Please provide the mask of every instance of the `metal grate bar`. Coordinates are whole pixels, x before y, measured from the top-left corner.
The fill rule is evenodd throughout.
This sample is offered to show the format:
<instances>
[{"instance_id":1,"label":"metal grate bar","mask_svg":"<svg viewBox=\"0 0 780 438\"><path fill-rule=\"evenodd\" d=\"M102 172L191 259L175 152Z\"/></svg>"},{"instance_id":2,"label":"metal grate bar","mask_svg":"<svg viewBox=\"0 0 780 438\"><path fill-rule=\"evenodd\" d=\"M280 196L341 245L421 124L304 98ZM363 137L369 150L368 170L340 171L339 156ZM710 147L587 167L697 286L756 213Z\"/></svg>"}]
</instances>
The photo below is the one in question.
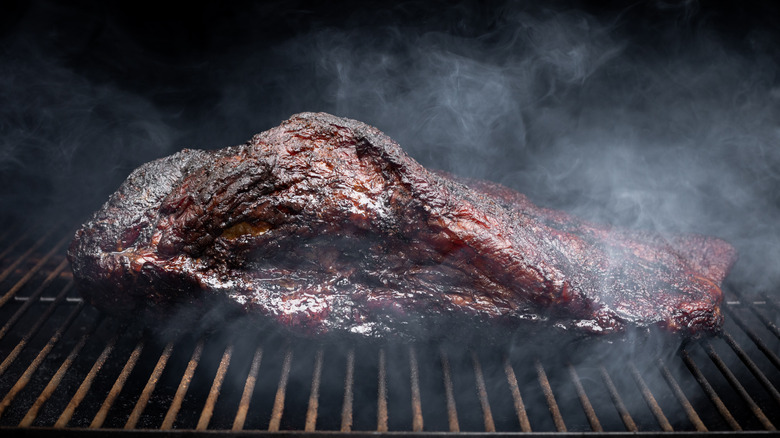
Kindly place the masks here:
<instances>
[{"instance_id":1,"label":"metal grate bar","mask_svg":"<svg viewBox=\"0 0 780 438\"><path fill-rule=\"evenodd\" d=\"M386 358L384 349L379 349L378 370L378 386L377 409L377 431L382 432L388 431L388 416L387 391Z\"/></svg>"},{"instance_id":2,"label":"metal grate bar","mask_svg":"<svg viewBox=\"0 0 780 438\"><path fill-rule=\"evenodd\" d=\"M763 308L772 315L776 314L780 310L780 306L771 294L761 293L762 301L752 301L752 305L746 306L766 327L774 336L780 339L780 330L776 324L765 316L759 309ZM729 311L729 316L738 321L737 321L741 328L745 329L745 325L739 323L742 323L742 318L736 314L730 307L726 307L726 310ZM742 301L737 301L736 304L741 304L743 300L739 293L733 290L730 292L737 296Z\"/></svg>"},{"instance_id":3,"label":"metal grate bar","mask_svg":"<svg viewBox=\"0 0 780 438\"><path fill-rule=\"evenodd\" d=\"M2 376L8 368L37 333L48 320L59 304L65 297L74 284L71 280L59 293L54 302L51 303L44 312L26 334L22 338L0 365L0 376Z\"/></svg>"},{"instance_id":4,"label":"metal grate bar","mask_svg":"<svg viewBox=\"0 0 780 438\"><path fill-rule=\"evenodd\" d=\"M682 349L680 351L680 356L696 380L713 403L720 414L733 430L737 431L741 431L742 429L738 422L737 422L705 377L686 350Z\"/></svg>"},{"instance_id":5,"label":"metal grate bar","mask_svg":"<svg viewBox=\"0 0 780 438\"><path fill-rule=\"evenodd\" d=\"M126 429L134 429L147 405L162 373L172 353L174 342L172 339L166 345L158 360L129 417L124 427Z\"/></svg>"},{"instance_id":6,"label":"metal grate bar","mask_svg":"<svg viewBox=\"0 0 780 438\"><path fill-rule=\"evenodd\" d=\"M26 272L24 276L15 283L0 299L0 307L3 307L9 300L15 296L18 291L22 289L22 288L48 261L68 240L63 239L34 265L31 269ZM67 262L64 259L62 263Z\"/></svg>"},{"instance_id":7,"label":"metal grate bar","mask_svg":"<svg viewBox=\"0 0 780 438\"><path fill-rule=\"evenodd\" d=\"M530 432L532 431L525 407L514 370L507 356L504 356L503 361L504 369L510 389L512 395L514 407L522 430L524 432Z\"/></svg>"},{"instance_id":8,"label":"metal grate bar","mask_svg":"<svg viewBox=\"0 0 780 438\"><path fill-rule=\"evenodd\" d=\"M119 338L119 333L116 333L111 339L104 348L84 379L69 403L63 411L53 427L58 428L62 428L67 426L75 411L88 392L98 373L112 352ZM123 331L120 328L120 333Z\"/></svg>"},{"instance_id":9,"label":"metal grate bar","mask_svg":"<svg viewBox=\"0 0 780 438\"><path fill-rule=\"evenodd\" d=\"M776 368L780 369L780 358L768 347L764 341L753 332L735 312L730 312L730 316L732 316L732 320L743 330L758 348L773 364Z\"/></svg>"},{"instance_id":10,"label":"metal grate bar","mask_svg":"<svg viewBox=\"0 0 780 438\"><path fill-rule=\"evenodd\" d=\"M103 403L94 418L89 427L92 428L100 428L106 419L108 412L116 398L121 391L137 361L144 347L144 342L142 338L136 345L134 349L131 353Z\"/></svg>"},{"instance_id":11,"label":"metal grate bar","mask_svg":"<svg viewBox=\"0 0 780 438\"><path fill-rule=\"evenodd\" d=\"M766 292L762 292L762 294L761 294L764 298L765 299L764 303L767 304L772 307L776 310L780 310L780 304L775 298L773 294L767 294Z\"/></svg>"},{"instance_id":12,"label":"metal grate bar","mask_svg":"<svg viewBox=\"0 0 780 438\"><path fill-rule=\"evenodd\" d=\"M635 433L638 429L633 419L625 406L614 383L610 377L605 367L602 365L599 367L602 379L606 386L616 408L627 430Z\"/></svg>"},{"instance_id":13,"label":"metal grate bar","mask_svg":"<svg viewBox=\"0 0 780 438\"><path fill-rule=\"evenodd\" d=\"M767 430L776 430L774 426L744 388L733 373L722 360L709 342L704 342L703 346L709 357L725 377L729 383L749 407L752 413L758 418L762 425Z\"/></svg>"},{"instance_id":14,"label":"metal grate bar","mask_svg":"<svg viewBox=\"0 0 780 438\"><path fill-rule=\"evenodd\" d=\"M771 321L764 315L753 305L751 308L752 311L767 328L771 332L780 340L780 329L775 323Z\"/></svg>"},{"instance_id":15,"label":"metal grate bar","mask_svg":"<svg viewBox=\"0 0 780 438\"><path fill-rule=\"evenodd\" d=\"M204 406L197 424L196 430L203 430L207 429L215 407L227 370L231 360L233 350L234 346L230 343L224 352Z\"/></svg>"},{"instance_id":16,"label":"metal grate bar","mask_svg":"<svg viewBox=\"0 0 780 438\"><path fill-rule=\"evenodd\" d=\"M418 432L423 430L423 419L421 401L419 382L419 370L417 358L415 350L410 345L409 350L410 382L411 392L412 424L412 430Z\"/></svg>"},{"instance_id":17,"label":"metal grate bar","mask_svg":"<svg viewBox=\"0 0 780 438\"><path fill-rule=\"evenodd\" d=\"M658 364L663 376L672 390L675 396L682 406L687 416L697 431L704 432L708 431L708 430L694 409L670 371L662 360L658 359Z\"/></svg>"},{"instance_id":18,"label":"metal grate bar","mask_svg":"<svg viewBox=\"0 0 780 438\"><path fill-rule=\"evenodd\" d=\"M20 256L0 274L0 283L6 279L16 268L50 237L54 231L53 227L37 241L25 252ZM49 252L49 256L58 250L59 246L64 245L71 237L65 237ZM7 293L0 299L0 307L8 301L13 294Z\"/></svg>"},{"instance_id":19,"label":"metal grate bar","mask_svg":"<svg viewBox=\"0 0 780 438\"><path fill-rule=\"evenodd\" d=\"M284 360L277 390L272 411L271 419L269 423L268 430L274 432L279 430L283 413L287 385L290 373L293 354L292 350L288 347L285 353Z\"/></svg>"},{"instance_id":20,"label":"metal grate bar","mask_svg":"<svg viewBox=\"0 0 780 438\"><path fill-rule=\"evenodd\" d=\"M22 305L6 322L0 331L0 338L1 340L32 305L37 302L40 296L60 273L69 265L67 259L64 259L46 278L43 282L25 301Z\"/></svg>"},{"instance_id":21,"label":"metal grate bar","mask_svg":"<svg viewBox=\"0 0 780 438\"><path fill-rule=\"evenodd\" d=\"M2 260L9 254L22 242L29 237L33 230L29 230L22 235L17 238L13 243L9 244L6 248L0 255L0 260ZM7 235L10 234L10 231L5 234Z\"/></svg>"},{"instance_id":22,"label":"metal grate bar","mask_svg":"<svg viewBox=\"0 0 780 438\"><path fill-rule=\"evenodd\" d=\"M74 308L68 316L66 320L57 330L44 347L40 350L38 354L22 375L0 403L0 417L11 403L16 396L29 382L35 372L52 349L59 341L64 333L84 308L84 304L82 303Z\"/></svg>"},{"instance_id":23,"label":"metal grate bar","mask_svg":"<svg viewBox=\"0 0 780 438\"><path fill-rule=\"evenodd\" d=\"M477 355L474 351L471 352L472 364L474 369L477 392L483 414L484 427L486 432L495 432L495 426L490 406L485 382L481 364Z\"/></svg>"},{"instance_id":24,"label":"metal grate bar","mask_svg":"<svg viewBox=\"0 0 780 438\"><path fill-rule=\"evenodd\" d=\"M36 300L29 297L22 297L16 296L13 298L14 302L27 303L25 302L31 301L41 303L50 303L55 301L56 297L47 296L41 297ZM84 301L84 299L80 297L66 297L64 302L74 304Z\"/></svg>"},{"instance_id":25,"label":"metal grate bar","mask_svg":"<svg viewBox=\"0 0 780 438\"><path fill-rule=\"evenodd\" d=\"M566 426L555 398L546 373L540 361L536 358L535 363L535 368L537 372L538 379L541 386L550 412L553 418L556 429L560 432L566 432L567 430Z\"/></svg>"},{"instance_id":26,"label":"metal grate bar","mask_svg":"<svg viewBox=\"0 0 780 438\"><path fill-rule=\"evenodd\" d=\"M36 233L24 238L8 233L7 241L15 240L16 253L24 252L22 260L3 260L5 266L0 274L0 280L9 283L0 296L0 307L4 305L3 313L9 317L3 319L0 329L0 338L12 351L7 355L5 350L0 367L0 376L4 376L9 386L13 386L0 403L0 416L6 414L6 422L17 415L22 418L17 427L25 427L48 424L56 419L53 428L65 428L71 423L83 423L85 419L79 419L79 412L93 410L87 406L100 407L89 428L101 428L110 416L126 415L133 409L124 427L133 428L145 423L155 404L150 402L155 397L155 387L163 377L177 341L172 339L166 346L156 345L156 349L162 348L161 356L141 357L146 344L143 338L123 338L124 330L115 331L116 325L107 326L105 320L85 311L89 305L79 299L66 297L74 289L73 281L62 274L68 267L68 261L57 254L67 242L68 238L61 240L51 247L57 236L50 233L42 238ZM651 374L657 371L644 368L639 360L626 363L633 382L619 378L604 366L600 366L601 378L627 430L637 432L637 424L665 431L671 431L678 426L678 422L685 422L681 413L674 412L674 408L661 403L676 403L669 398L674 394L696 431L708 431L699 415L708 420L719 414L724 418L726 427L736 430L742 430L740 423L755 428L775 429L773 405L769 398L780 405L780 392L773 371L780 370L780 355L775 347L776 338L780 338L780 333L772 312L780 308L768 298L766 302L756 301L730 302L731 306L725 309L739 329L732 327L732 332L722 332L721 337L745 366L733 365L728 348L711 339L700 341L693 345L701 345L704 351L696 351L689 346L679 350L680 359L686 366L688 370L669 365L674 372L674 376L661 360L653 359L658 363L660 372L671 390L654 386ZM476 387L463 393L456 392L457 376L453 376L453 350L440 349L438 358L432 358L436 362L440 362L442 373L442 383L435 389L443 393L428 401L445 396L449 432L460 432L460 422L466 414L473 416L477 412L461 412L459 419L457 407L464 409L469 403L465 403L458 397L463 396L470 402L479 401L486 432L493 432L503 424L494 421L514 421L512 412L506 411L513 408L519 422L513 426L524 432L531 432L531 426L521 393L522 373L515 375L515 370L521 371L519 363L515 369L507 355L501 357L505 376L491 376L494 365L486 353L469 351ZM292 390L295 386L296 366L292 363L294 347L289 344L285 345L286 349L275 353L274 358L283 359L278 387L272 380L269 394L263 389L262 394L255 392L263 350L256 344L250 348L257 347L251 365L244 363L249 369L245 383L235 383L244 389L233 424L234 430L242 430L249 414L250 402L256 396L263 399L263 405L271 402L266 395L271 395L276 391L268 429L273 432L288 428L294 413L305 410L305 425L296 425L303 432L316 432L325 422L326 401L334 394L326 393L329 373L323 367L327 366L333 358L325 358L324 347L318 349L307 360L314 359L311 381L303 384L311 384L308 405L304 407L307 395L303 394L303 400L293 396ZM235 344L227 342L214 348L224 353L215 374L211 376L204 375L204 379L212 378L207 396L203 387L203 405L183 401L195 394L187 390L198 382L196 377L205 374L204 365L198 366L210 349L205 347L205 338L200 338L197 343L178 386L176 393L162 410L167 410L161 428L172 428L184 422L185 413L192 414L191 419L199 415L196 430L207 430L212 420L216 421L218 403L236 402L236 398L228 397L231 380L228 374L232 361L236 362ZM565 362L566 372L556 364L539 358L534 361L535 373L531 368L531 385L538 384L532 380L536 378L541 388L556 430L564 433L568 430L562 413L582 406L591 429L596 432L604 432L604 427L620 427L620 423L611 424L601 423L606 417L599 418L600 411L593 409L599 404L588 398L596 395L584 373L585 368ZM426 372L426 362L417 362L428 357L415 352L422 346L408 347L409 386L401 389L411 388L410 399L396 401L395 393L388 394L396 388L388 388L394 377L395 366L403 367L398 372L405 373L402 354L399 362L386 358L387 347L372 350L372 354L378 352L377 387L377 432L388 432L389 411L402 404L399 414L407 409L411 401L411 433L424 431L422 397L429 376ZM340 431L352 432L354 422L361 410L353 404L360 399L358 383L362 380L356 376L354 349L349 349L346 356ZM146 385L138 398L129 400L127 407L120 406L121 394L138 362L148 360L149 364L142 369L147 370L154 366L151 375L138 376ZM563 398L561 393L554 393L551 383L556 384L555 392L560 389L556 383L556 376L564 380L567 388L570 377L579 399ZM630 394L636 396L637 387L650 412L637 404L638 411L630 414L622 398ZM500 392L493 394L492 377L506 378L509 394ZM717 415L708 401L690 394L701 395L695 383L689 382L692 375L717 410ZM106 330L106 326L110 331L100 339L112 338L105 344L96 345L98 330ZM135 347L128 357L115 357L120 345L128 349ZM98 388L109 387L112 383L110 379L119 372L108 394L93 394ZM53 412L55 401L68 404L61 413ZM681 387L685 387L691 397L706 406L692 405ZM739 396L737 400L721 399L720 395L732 395L732 387ZM705 352L719 371L715 371L702 356L696 356ZM508 404L510 393L514 406L503 406L497 402L503 397ZM768 398L753 380L753 376L768 393ZM726 382L722 382L721 373L731 388L721 387ZM763 363L762 353L767 357L771 365ZM57 316L57 326L52 325L52 315ZM723 427L720 420L715 417L713 423ZM292 403L299 400L301 404L293 409ZM2 254L10 254L9 247L5 247ZM76 331L78 323L87 327L86 333L81 326ZM492 418L500 413L511 416ZM680 428L690 428L689 424L680 424ZM77 359L87 351L90 356ZM150 406L141 421L145 407ZM61 349L63 356L54 357ZM688 388L684 383L693 383L693 387ZM578 427L587 429L583 421ZM432 418L426 418L430 428ZM38 348L39 344L45 344L42 350ZM186 411L192 406L194 413ZM286 408L288 417L283 417ZM527 398L531 392L523 394ZM541 415L546 415L542 407ZM728 409L736 409L732 414ZM339 357L338 367L342 366ZM757 421L750 416L755 414ZM41 238L33 244L32 240ZM557 371L565 373L558 376ZM426 410L426 416L432 415ZM46 255L39 257L46 250ZM738 333L741 329L745 335Z\"/></svg>"},{"instance_id":27,"label":"metal grate bar","mask_svg":"<svg viewBox=\"0 0 780 438\"><path fill-rule=\"evenodd\" d=\"M743 349L738 345L731 335L725 332L721 334L721 336L738 356L774 399L776 403L780 404L780 393Z\"/></svg>"},{"instance_id":28,"label":"metal grate bar","mask_svg":"<svg viewBox=\"0 0 780 438\"><path fill-rule=\"evenodd\" d=\"M569 363L567 367L575 387L577 393L583 408L592 430L598 432L604 431L598 419L594 409L588 398L577 372L573 365Z\"/></svg>"},{"instance_id":29,"label":"metal grate bar","mask_svg":"<svg viewBox=\"0 0 780 438\"><path fill-rule=\"evenodd\" d=\"M235 419L233 423L232 430L235 431L242 430L248 413L249 406L256 383L260 365L262 360L263 352L262 347L258 346L255 352L248 375L246 379L244 388Z\"/></svg>"},{"instance_id":30,"label":"metal grate bar","mask_svg":"<svg viewBox=\"0 0 780 438\"><path fill-rule=\"evenodd\" d=\"M458 419L456 404L449 360L444 350L440 348L440 359L442 367L443 378L448 416L448 424L450 432L459 432L460 430Z\"/></svg>"},{"instance_id":31,"label":"metal grate bar","mask_svg":"<svg viewBox=\"0 0 780 438\"><path fill-rule=\"evenodd\" d=\"M323 362L323 351L320 347L315 356L315 364L312 376L312 381L305 422L305 431L310 432L316 430L316 425L319 403L319 390L320 386Z\"/></svg>"},{"instance_id":32,"label":"metal grate bar","mask_svg":"<svg viewBox=\"0 0 780 438\"><path fill-rule=\"evenodd\" d=\"M161 430L168 430L172 428L177 417L183 401L198 365L204 348L204 338L201 337L197 343L180 382L176 392L162 423L160 427Z\"/></svg>"},{"instance_id":33,"label":"metal grate bar","mask_svg":"<svg viewBox=\"0 0 780 438\"><path fill-rule=\"evenodd\" d=\"M629 370L631 373L645 400L662 429L664 431L674 431L672 426L664 414L660 406L657 402L654 396L642 377L639 371L633 362L629 362Z\"/></svg>"},{"instance_id":34,"label":"metal grate bar","mask_svg":"<svg viewBox=\"0 0 780 438\"><path fill-rule=\"evenodd\" d=\"M343 432L348 432L352 430L353 416L353 403L354 395L353 391L354 379L354 349L349 349L346 360L346 369L344 385L344 396L342 406L341 425L340 430Z\"/></svg>"},{"instance_id":35,"label":"metal grate bar","mask_svg":"<svg viewBox=\"0 0 780 438\"><path fill-rule=\"evenodd\" d=\"M66 373L75 360L78 355L86 344L89 338L94 332L100 323L93 323L91 327L82 335L78 343L72 349L61 365L49 381L47 385L25 415L18 425L21 427L27 427L31 426L37 417L40 410L43 405L51 396L58 387Z\"/></svg>"}]
</instances>

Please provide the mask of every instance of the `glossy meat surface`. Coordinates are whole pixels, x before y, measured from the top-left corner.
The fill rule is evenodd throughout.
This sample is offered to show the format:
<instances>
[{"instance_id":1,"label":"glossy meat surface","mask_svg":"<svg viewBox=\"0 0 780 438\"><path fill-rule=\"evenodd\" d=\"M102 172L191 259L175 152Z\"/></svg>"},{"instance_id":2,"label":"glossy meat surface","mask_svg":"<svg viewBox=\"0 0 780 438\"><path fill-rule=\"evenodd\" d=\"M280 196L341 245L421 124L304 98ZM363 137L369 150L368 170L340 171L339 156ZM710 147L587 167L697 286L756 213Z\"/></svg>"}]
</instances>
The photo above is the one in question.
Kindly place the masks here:
<instances>
[{"instance_id":1,"label":"glossy meat surface","mask_svg":"<svg viewBox=\"0 0 780 438\"><path fill-rule=\"evenodd\" d=\"M722 324L720 284L736 258L734 248L719 239L701 236L666 237L590 224L564 213L534 206L525 196L500 185L482 181L467 181L423 168L382 132L362 123L321 113L302 113L242 145L215 151L186 150L144 165L134 171L106 204L77 232L68 253L80 292L95 306L115 315L145 315L162 319L184 305L204 314L216 301L304 334L352 333L368 337L403 334L421 337L441 324L515 326L523 322L586 333L617 333L631 327L656 327L690 336L717 331Z\"/></svg>"}]
</instances>

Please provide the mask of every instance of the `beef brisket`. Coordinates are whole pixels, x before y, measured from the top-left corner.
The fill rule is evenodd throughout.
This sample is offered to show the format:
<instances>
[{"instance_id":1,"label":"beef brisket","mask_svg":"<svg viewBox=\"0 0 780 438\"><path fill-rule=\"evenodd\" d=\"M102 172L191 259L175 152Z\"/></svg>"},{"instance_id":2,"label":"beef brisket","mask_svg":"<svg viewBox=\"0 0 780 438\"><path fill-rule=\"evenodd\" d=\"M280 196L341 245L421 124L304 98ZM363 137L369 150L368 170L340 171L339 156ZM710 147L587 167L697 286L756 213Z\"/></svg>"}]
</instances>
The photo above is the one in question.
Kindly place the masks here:
<instances>
[{"instance_id":1,"label":"beef brisket","mask_svg":"<svg viewBox=\"0 0 780 438\"><path fill-rule=\"evenodd\" d=\"M720 284L736 258L734 248L719 239L701 236L668 237L592 224L564 213L534 206L524 195L490 182L461 180L453 176L426 170L383 133L362 123L321 113L302 113L253 138L246 144L215 151L186 150L144 165L133 172L106 204L77 232L68 253L79 290L92 305L115 315L147 314L161 319L185 305L203 311L214 302L224 302L302 333L317 334L351 332L371 337L394 333L420 333L446 320L504 326L526 321L586 333L616 333L631 327L657 327L691 336L718 330L722 323Z\"/></svg>"}]
</instances>

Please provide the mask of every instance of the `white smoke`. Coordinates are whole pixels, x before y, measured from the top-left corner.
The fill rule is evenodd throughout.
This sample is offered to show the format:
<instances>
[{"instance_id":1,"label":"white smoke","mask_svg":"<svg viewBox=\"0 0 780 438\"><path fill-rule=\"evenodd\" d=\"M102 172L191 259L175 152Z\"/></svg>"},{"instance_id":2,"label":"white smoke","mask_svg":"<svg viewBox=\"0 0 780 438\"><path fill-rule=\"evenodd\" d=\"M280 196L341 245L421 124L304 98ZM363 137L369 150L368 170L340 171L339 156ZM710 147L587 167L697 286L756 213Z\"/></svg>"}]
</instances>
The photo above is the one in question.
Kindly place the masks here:
<instances>
[{"instance_id":1,"label":"white smoke","mask_svg":"<svg viewBox=\"0 0 780 438\"><path fill-rule=\"evenodd\" d=\"M406 3L380 8L354 6L335 11L323 1L316 13L283 4L237 4L220 13L193 7L172 13L155 9L128 16L122 6L69 8L40 2L19 13L0 16L0 57L0 211L19 220L44 213L78 225L136 166L184 147L216 148L240 143L300 111L326 111L367 122L385 131L422 164L466 176L494 180L525 193L539 205L562 209L595 221L672 233L702 233L722 237L736 246L741 258L731 278L743 294L774 292L780 282L780 64L777 54L778 31L769 5L729 16L740 8L687 2L636 3L619 10L558 1L540 7L506 1L489 8L477 2ZM580 369L582 380L600 381L599 369ZM536 378L531 364L517 379L533 383ZM546 408L541 398L528 404L546 419ZM164 22L159 15L190 19L186 24ZM506 385L500 369L487 385ZM627 358L647 352L625 351Z\"/></svg>"},{"instance_id":2,"label":"white smoke","mask_svg":"<svg viewBox=\"0 0 780 438\"><path fill-rule=\"evenodd\" d=\"M726 17L736 30L720 28L724 12L692 2L639 4L620 10L576 8L561 4L539 7L507 2L488 9L465 1L457 5L407 3L387 9L356 9L324 16L279 5L238 7L226 18L212 17L204 28L182 23L173 32L200 30L194 41L209 49L192 49L185 40L159 48L153 43L167 27L134 27L103 9L69 9L42 2L20 17L14 31L3 36L0 70L3 190L4 211L23 211L46 204L55 210L95 208L135 166L183 147L215 148L239 143L299 111L326 111L368 122L384 130L424 165L467 176L495 180L525 193L541 205L564 209L593 220L667 232L696 232L723 237L738 247L741 260L733 278L753 290L768 289L780 280L780 270L772 261L780 258L779 198L780 176L778 62L774 49L777 33L759 14Z\"/></svg>"}]
</instances>

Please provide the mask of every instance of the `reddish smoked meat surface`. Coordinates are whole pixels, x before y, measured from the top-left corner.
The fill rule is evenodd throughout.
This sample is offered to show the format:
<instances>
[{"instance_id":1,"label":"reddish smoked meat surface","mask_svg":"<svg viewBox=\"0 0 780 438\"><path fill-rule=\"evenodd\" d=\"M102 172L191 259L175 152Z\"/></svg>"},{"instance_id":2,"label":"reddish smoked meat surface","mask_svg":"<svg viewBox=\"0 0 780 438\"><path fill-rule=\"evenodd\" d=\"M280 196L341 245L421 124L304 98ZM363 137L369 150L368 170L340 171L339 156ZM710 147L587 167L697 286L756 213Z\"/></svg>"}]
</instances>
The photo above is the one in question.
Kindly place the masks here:
<instances>
[{"instance_id":1,"label":"reddish smoked meat surface","mask_svg":"<svg viewBox=\"0 0 780 438\"><path fill-rule=\"evenodd\" d=\"M303 334L352 333L371 338L397 334L423 336L443 324L511 327L526 324L590 334L620 333L629 328L657 328L691 337L716 331L722 324L720 285L736 258L734 248L720 239L695 235L669 237L592 224L558 211L537 207L521 194L494 183L466 180L425 169L382 132L360 122L320 113L302 113L240 145L215 151L188 150L145 164L133 172L106 204L77 232L68 252L79 290L92 305L112 314L166 319L177 308L188 307L204 314L216 301Z\"/></svg>"}]
</instances>

